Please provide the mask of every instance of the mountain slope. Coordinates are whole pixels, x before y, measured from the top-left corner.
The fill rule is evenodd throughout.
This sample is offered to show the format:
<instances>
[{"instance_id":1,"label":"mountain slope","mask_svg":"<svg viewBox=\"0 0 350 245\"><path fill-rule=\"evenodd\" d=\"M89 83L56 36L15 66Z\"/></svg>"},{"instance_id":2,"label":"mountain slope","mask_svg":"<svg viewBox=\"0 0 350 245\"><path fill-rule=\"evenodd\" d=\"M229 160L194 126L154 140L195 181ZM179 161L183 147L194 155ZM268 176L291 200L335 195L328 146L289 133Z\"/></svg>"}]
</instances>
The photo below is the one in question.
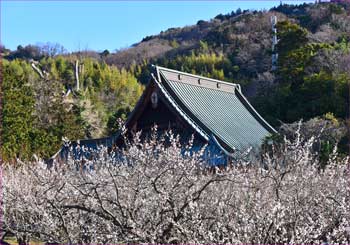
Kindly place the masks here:
<instances>
[{"instance_id":1,"label":"mountain slope","mask_svg":"<svg viewBox=\"0 0 350 245\"><path fill-rule=\"evenodd\" d=\"M209 21L198 21L196 25L188 26L181 28L172 28L157 35L144 38L141 42L136 44L129 48L108 56L105 62L121 67L125 67L152 62L152 63L163 64L163 60L174 59L178 56L191 55L191 52L198 52L201 47L200 41L206 42L209 53L221 54L231 62L234 80L240 82L248 96L255 96L259 88L271 84L275 78L271 72L271 52L272 38L270 17L276 15L279 21L288 20L292 23L296 23L308 30L308 37L310 42L327 43L335 42L344 36L350 38L350 10L349 5L343 4L323 3L321 4L306 4L297 6L291 5L281 5L268 11L239 11L224 15L219 15ZM233 80L227 73L228 80ZM148 81L140 81L145 83Z\"/></svg>"}]
</instances>

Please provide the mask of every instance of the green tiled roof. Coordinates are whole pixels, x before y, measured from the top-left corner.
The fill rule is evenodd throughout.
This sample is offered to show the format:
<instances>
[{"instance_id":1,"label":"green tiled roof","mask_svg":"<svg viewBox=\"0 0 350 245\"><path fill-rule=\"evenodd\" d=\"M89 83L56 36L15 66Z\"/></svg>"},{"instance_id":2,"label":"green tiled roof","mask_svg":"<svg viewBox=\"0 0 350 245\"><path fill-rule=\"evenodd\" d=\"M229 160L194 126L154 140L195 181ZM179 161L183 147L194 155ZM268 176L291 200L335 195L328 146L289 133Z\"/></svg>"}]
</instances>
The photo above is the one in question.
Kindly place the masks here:
<instances>
[{"instance_id":1,"label":"green tiled roof","mask_svg":"<svg viewBox=\"0 0 350 245\"><path fill-rule=\"evenodd\" d=\"M239 85L224 82L184 73L160 67L157 67L158 79L158 85L163 87L179 107L194 124L207 134L208 138L214 137L220 141L231 151L237 151L241 152L250 147L256 148L260 146L264 137L275 131L254 109L244 97L241 92Z\"/></svg>"}]
</instances>

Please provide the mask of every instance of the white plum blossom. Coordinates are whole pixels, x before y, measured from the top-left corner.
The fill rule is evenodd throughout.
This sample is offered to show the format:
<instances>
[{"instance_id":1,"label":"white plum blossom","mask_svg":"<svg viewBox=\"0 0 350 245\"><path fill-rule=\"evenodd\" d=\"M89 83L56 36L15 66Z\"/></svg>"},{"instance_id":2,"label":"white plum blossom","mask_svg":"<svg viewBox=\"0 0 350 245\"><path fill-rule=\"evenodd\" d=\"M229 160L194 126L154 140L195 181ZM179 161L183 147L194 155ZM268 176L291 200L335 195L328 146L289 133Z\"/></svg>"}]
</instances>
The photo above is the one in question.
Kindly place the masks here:
<instances>
[{"instance_id":1,"label":"white plum blossom","mask_svg":"<svg viewBox=\"0 0 350 245\"><path fill-rule=\"evenodd\" d=\"M66 164L56 164L49 168L41 161L12 165L2 165L2 231L15 235L20 243L27 243L31 239L52 243L110 243L259 243L263 244L282 243L350 243L350 183L348 159L343 159L334 154L324 169L320 168L317 156L311 150L313 140L305 141L298 138L294 141L287 141L278 149L265 155L259 160L242 160L220 168L209 167L202 157L204 149L200 151L191 151L192 143L185 147L180 146L179 137L153 137L142 143L137 135L135 142L119 152L111 153L102 147L96 151L94 159L79 161L70 158Z\"/></svg>"}]
</instances>

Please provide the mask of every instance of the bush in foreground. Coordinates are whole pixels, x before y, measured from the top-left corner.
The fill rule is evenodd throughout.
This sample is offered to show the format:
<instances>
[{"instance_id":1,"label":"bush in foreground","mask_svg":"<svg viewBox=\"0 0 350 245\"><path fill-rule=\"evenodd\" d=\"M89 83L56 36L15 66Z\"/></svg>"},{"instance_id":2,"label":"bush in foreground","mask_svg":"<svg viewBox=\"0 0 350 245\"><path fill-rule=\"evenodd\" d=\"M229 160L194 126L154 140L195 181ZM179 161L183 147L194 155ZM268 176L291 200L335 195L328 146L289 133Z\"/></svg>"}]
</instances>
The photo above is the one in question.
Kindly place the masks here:
<instances>
[{"instance_id":1,"label":"bush in foreground","mask_svg":"<svg viewBox=\"0 0 350 245\"><path fill-rule=\"evenodd\" d=\"M312 140L304 141L297 138L294 142L285 141L282 148L265 156L261 162L238 161L225 169L208 169L201 156L202 152L192 152L190 143L186 148L185 153L177 138L169 134L167 140L153 138L144 143L136 140L135 144L128 146L119 157L107 153L106 149L100 149L97 159L85 163L69 160L67 164L57 165L49 169L41 161L30 164L1 166L3 195L1 207L3 216L2 231L14 234L20 243L26 243L31 239L54 243L227 243L350 243L350 191L349 170L346 159L340 159L333 155L324 169L319 169L317 157L311 152Z\"/></svg>"}]
</instances>

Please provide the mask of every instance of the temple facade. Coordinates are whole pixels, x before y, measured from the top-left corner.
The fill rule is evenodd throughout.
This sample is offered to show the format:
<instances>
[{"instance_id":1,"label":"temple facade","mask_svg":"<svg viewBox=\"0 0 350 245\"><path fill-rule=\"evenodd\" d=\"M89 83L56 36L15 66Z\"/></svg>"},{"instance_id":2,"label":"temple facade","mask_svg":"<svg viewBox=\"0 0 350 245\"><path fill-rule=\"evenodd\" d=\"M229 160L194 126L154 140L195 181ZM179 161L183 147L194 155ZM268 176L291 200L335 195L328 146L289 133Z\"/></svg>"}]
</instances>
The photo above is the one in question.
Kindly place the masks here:
<instances>
[{"instance_id":1,"label":"temple facade","mask_svg":"<svg viewBox=\"0 0 350 245\"><path fill-rule=\"evenodd\" d=\"M127 131L132 132L142 131L143 135L147 136L155 124L160 132L170 129L184 140L194 135L195 145L198 149L207 144L211 164L225 164L238 158L250 149L254 152L258 152L265 137L276 132L258 113L243 95L241 91L240 85L186 73L157 66L154 66L154 71L151 75L151 79L134 109L129 116L124 125ZM79 145L79 150L82 146L86 148L95 149L101 145L105 146L111 149L121 146L123 142L121 133L117 132L116 134L106 138L82 140L76 141L72 143L73 148ZM64 159L68 151L64 146L54 157Z\"/></svg>"}]
</instances>

